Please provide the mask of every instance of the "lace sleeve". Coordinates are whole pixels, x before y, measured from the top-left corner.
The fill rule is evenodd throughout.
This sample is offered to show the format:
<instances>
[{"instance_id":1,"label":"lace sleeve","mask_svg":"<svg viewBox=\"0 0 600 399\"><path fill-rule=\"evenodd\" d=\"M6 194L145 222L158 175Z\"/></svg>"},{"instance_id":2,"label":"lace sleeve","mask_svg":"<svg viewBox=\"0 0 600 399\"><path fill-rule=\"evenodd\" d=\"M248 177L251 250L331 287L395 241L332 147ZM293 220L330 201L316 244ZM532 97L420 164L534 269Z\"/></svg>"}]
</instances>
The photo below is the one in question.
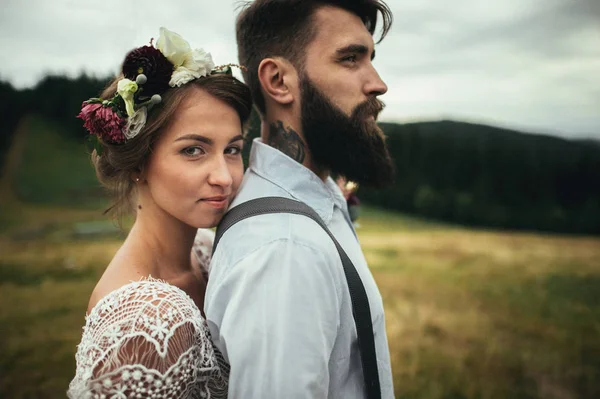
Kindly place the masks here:
<instances>
[{"instance_id":1,"label":"lace sleeve","mask_svg":"<svg viewBox=\"0 0 600 399\"><path fill-rule=\"evenodd\" d=\"M220 355L213 347L208 330L200 312L191 299L181 290L166 283L151 280L130 284L108 295L97 304L86 319L82 340L76 355L77 368L76 375L69 388L69 398L194 398L198 397L223 398L227 396L226 375L227 371Z\"/></svg>"}]
</instances>

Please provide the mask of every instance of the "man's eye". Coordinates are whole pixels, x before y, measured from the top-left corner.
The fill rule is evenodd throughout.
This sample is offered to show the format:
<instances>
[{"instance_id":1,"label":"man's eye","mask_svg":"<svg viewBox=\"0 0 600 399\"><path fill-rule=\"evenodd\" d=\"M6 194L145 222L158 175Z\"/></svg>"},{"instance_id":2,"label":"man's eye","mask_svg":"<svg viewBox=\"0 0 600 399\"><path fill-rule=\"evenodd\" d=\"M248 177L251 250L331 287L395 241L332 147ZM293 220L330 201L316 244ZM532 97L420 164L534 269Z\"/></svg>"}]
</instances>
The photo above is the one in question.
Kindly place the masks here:
<instances>
[{"instance_id":1,"label":"man's eye","mask_svg":"<svg viewBox=\"0 0 600 399\"><path fill-rule=\"evenodd\" d=\"M189 147L185 148L182 152L184 155L192 157L195 156L201 155L205 152L204 151L201 147L196 147Z\"/></svg>"},{"instance_id":2,"label":"man's eye","mask_svg":"<svg viewBox=\"0 0 600 399\"><path fill-rule=\"evenodd\" d=\"M355 55L349 55L351 56L344 57L341 61L354 63L357 61L357 56Z\"/></svg>"}]
</instances>

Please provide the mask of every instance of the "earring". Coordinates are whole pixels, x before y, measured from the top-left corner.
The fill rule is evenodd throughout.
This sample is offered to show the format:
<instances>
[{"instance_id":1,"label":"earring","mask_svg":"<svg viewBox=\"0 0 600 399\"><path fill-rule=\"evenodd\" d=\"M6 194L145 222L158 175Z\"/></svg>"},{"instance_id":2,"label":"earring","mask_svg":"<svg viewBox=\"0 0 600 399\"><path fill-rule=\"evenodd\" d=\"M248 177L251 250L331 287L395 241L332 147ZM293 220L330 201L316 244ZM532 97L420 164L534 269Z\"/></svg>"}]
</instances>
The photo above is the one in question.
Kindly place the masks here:
<instances>
[{"instance_id":1,"label":"earring","mask_svg":"<svg viewBox=\"0 0 600 399\"><path fill-rule=\"evenodd\" d=\"M141 181L140 180L138 176L135 180L137 182Z\"/></svg>"}]
</instances>

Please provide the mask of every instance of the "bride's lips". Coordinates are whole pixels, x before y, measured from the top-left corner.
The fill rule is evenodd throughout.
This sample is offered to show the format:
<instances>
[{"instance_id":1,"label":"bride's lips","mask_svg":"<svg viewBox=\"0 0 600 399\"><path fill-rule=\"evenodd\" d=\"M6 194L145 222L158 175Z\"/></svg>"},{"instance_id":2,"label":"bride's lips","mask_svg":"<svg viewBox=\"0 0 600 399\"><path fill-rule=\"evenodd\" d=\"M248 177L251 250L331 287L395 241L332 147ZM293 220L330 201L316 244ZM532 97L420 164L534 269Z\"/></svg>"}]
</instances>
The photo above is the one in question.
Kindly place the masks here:
<instances>
[{"instance_id":1,"label":"bride's lips","mask_svg":"<svg viewBox=\"0 0 600 399\"><path fill-rule=\"evenodd\" d=\"M200 202L203 202L210 206L214 207L219 209L226 208L228 204L229 198L228 196L214 196L216 197L212 197L200 199Z\"/></svg>"}]
</instances>

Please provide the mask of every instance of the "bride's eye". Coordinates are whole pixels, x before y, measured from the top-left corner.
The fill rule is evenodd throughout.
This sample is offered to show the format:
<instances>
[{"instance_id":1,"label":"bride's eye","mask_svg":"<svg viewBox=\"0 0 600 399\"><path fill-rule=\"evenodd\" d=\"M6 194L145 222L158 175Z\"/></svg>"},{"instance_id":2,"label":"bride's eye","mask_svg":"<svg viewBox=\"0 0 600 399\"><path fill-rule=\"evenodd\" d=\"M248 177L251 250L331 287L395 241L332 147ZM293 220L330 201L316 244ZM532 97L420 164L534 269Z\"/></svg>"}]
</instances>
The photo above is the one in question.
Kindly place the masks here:
<instances>
[{"instance_id":1,"label":"bride's eye","mask_svg":"<svg viewBox=\"0 0 600 399\"><path fill-rule=\"evenodd\" d=\"M242 150L242 148L238 146L231 146L226 149L225 152L228 155L237 155L241 154Z\"/></svg>"},{"instance_id":2,"label":"bride's eye","mask_svg":"<svg viewBox=\"0 0 600 399\"><path fill-rule=\"evenodd\" d=\"M192 146L194 147L190 147L184 148L181 152L182 154L186 156L193 157L201 155L202 155L206 152L200 147L198 146Z\"/></svg>"}]
</instances>

